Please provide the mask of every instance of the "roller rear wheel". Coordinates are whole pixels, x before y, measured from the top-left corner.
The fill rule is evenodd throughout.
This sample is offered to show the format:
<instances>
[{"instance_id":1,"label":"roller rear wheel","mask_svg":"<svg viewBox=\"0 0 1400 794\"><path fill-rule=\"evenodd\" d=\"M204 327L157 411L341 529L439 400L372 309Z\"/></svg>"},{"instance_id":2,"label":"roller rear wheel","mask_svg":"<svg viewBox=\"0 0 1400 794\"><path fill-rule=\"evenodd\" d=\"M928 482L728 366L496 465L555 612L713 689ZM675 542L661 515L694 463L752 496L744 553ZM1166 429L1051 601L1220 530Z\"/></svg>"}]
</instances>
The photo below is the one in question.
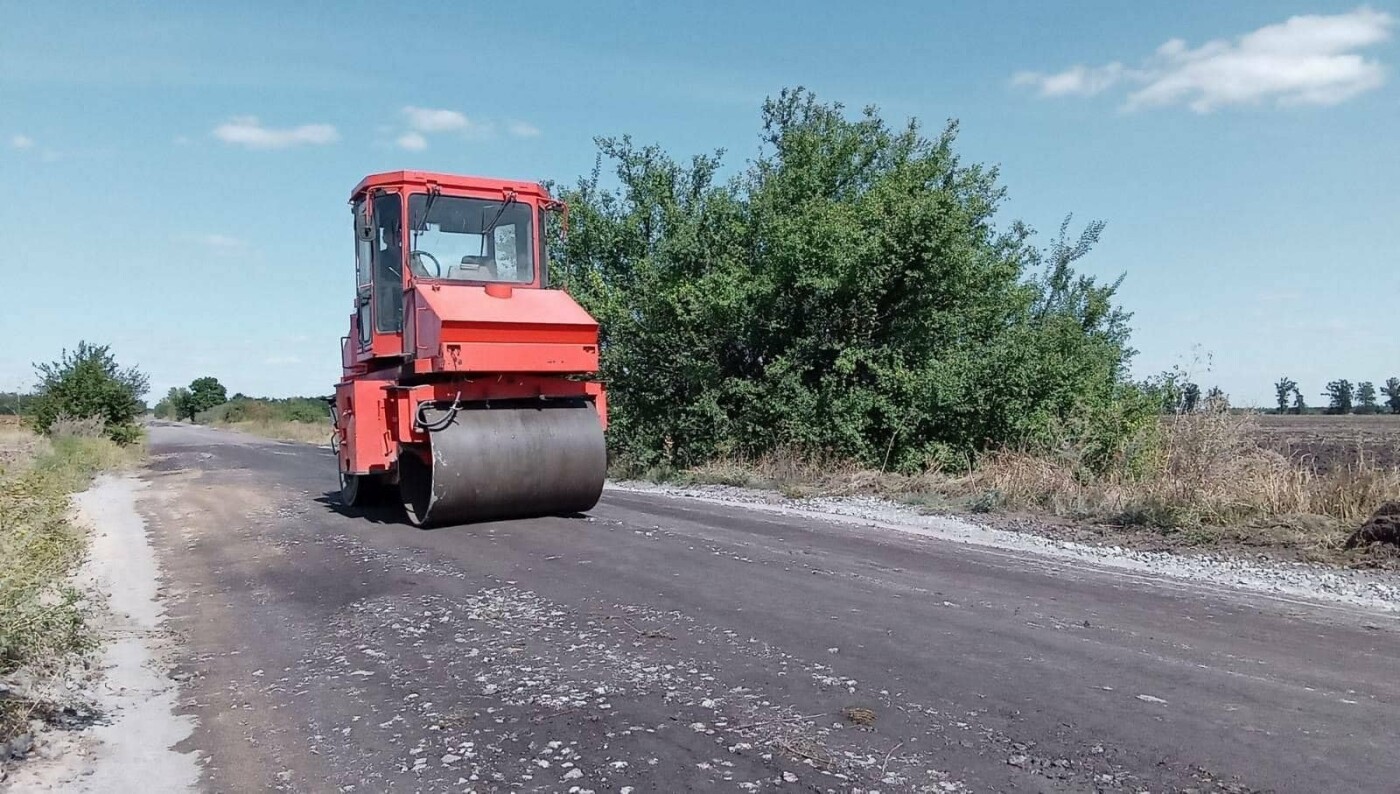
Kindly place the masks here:
<instances>
[{"instance_id":1,"label":"roller rear wheel","mask_svg":"<svg viewBox=\"0 0 1400 794\"><path fill-rule=\"evenodd\" d=\"M360 475L348 473L342 470L339 472L340 486L340 497L343 504L353 507L363 507L381 503L384 499L384 489L381 478L377 475Z\"/></svg>"}]
</instances>

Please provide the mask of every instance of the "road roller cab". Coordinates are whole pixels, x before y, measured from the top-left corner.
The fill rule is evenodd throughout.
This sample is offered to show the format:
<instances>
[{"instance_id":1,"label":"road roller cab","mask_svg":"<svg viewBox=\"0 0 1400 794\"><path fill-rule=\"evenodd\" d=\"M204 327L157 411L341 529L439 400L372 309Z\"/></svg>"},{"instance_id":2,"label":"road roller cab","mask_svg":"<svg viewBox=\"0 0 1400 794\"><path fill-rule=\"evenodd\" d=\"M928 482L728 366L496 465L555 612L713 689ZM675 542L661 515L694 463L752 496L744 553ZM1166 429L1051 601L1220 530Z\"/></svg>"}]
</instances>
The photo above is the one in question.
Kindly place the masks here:
<instances>
[{"instance_id":1,"label":"road roller cab","mask_svg":"<svg viewBox=\"0 0 1400 794\"><path fill-rule=\"evenodd\" d=\"M548 288L548 259L544 231L550 214L566 209L536 183L403 171L367 176L351 193L355 255L355 301L348 334L342 338L342 377L336 388L334 418L342 500L354 506L397 495L413 523L423 525L588 510L599 498L606 467L603 433L606 421L605 392L597 380L598 323L564 291Z\"/></svg>"}]
</instances>

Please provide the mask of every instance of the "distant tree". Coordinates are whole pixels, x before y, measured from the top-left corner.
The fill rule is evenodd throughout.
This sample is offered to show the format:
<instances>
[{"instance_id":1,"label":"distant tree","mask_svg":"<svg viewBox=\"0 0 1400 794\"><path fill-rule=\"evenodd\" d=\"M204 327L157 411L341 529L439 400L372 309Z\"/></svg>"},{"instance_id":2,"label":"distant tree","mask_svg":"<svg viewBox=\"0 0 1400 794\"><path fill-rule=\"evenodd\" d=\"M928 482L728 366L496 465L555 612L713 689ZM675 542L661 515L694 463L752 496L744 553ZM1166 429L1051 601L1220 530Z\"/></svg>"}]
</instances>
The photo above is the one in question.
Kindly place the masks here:
<instances>
[{"instance_id":1,"label":"distant tree","mask_svg":"<svg viewBox=\"0 0 1400 794\"><path fill-rule=\"evenodd\" d=\"M1375 414L1381 412L1377 400L1377 390L1372 382L1367 381L1358 383L1355 392L1356 405L1353 411L1358 414Z\"/></svg>"},{"instance_id":2,"label":"distant tree","mask_svg":"<svg viewBox=\"0 0 1400 794\"><path fill-rule=\"evenodd\" d=\"M1382 387L1382 392L1386 397L1386 404L1389 408L1392 414L1400 414L1400 378L1394 377L1390 377Z\"/></svg>"},{"instance_id":3,"label":"distant tree","mask_svg":"<svg viewBox=\"0 0 1400 794\"><path fill-rule=\"evenodd\" d=\"M1214 412L1217 411L1225 411L1229 409L1230 403L1227 395L1217 386L1213 386L1206 393L1203 406L1205 410Z\"/></svg>"},{"instance_id":4,"label":"distant tree","mask_svg":"<svg viewBox=\"0 0 1400 794\"><path fill-rule=\"evenodd\" d=\"M30 406L32 424L40 431L47 433L58 419L65 417L79 419L98 417L104 421L106 435L119 442L128 443L137 440L141 434L135 420L144 407L141 400L148 388L148 377L135 367L121 368L112 354L109 346L80 341L77 348L71 352L65 349L57 361L35 365L39 384Z\"/></svg>"},{"instance_id":5,"label":"distant tree","mask_svg":"<svg viewBox=\"0 0 1400 794\"><path fill-rule=\"evenodd\" d=\"M172 388L172 405L175 419L188 419L193 420L196 411L193 410L193 403L192 394L188 388L184 387Z\"/></svg>"},{"instance_id":6,"label":"distant tree","mask_svg":"<svg viewBox=\"0 0 1400 794\"><path fill-rule=\"evenodd\" d=\"M155 417L163 419L178 419L182 416L190 394L189 390L183 387L171 387L163 398L156 403L153 410Z\"/></svg>"},{"instance_id":7,"label":"distant tree","mask_svg":"<svg viewBox=\"0 0 1400 794\"><path fill-rule=\"evenodd\" d=\"M0 392L0 415L19 415L23 413L28 406L29 402L32 398L27 394L16 392Z\"/></svg>"},{"instance_id":8,"label":"distant tree","mask_svg":"<svg viewBox=\"0 0 1400 794\"><path fill-rule=\"evenodd\" d=\"M1329 401L1328 414L1347 414L1352 412L1354 388L1350 381L1342 379L1327 383L1326 391L1323 396L1328 397Z\"/></svg>"},{"instance_id":9,"label":"distant tree","mask_svg":"<svg viewBox=\"0 0 1400 794\"><path fill-rule=\"evenodd\" d=\"M1187 382L1182 389L1181 408L1184 413L1191 413L1195 411L1200 400L1201 394L1200 388L1196 383Z\"/></svg>"},{"instance_id":10,"label":"distant tree","mask_svg":"<svg viewBox=\"0 0 1400 794\"><path fill-rule=\"evenodd\" d=\"M191 382L189 389L190 395L188 409L188 416L192 419L196 414L227 402L227 393L225 387L214 377L207 376L198 378Z\"/></svg>"},{"instance_id":11,"label":"distant tree","mask_svg":"<svg viewBox=\"0 0 1400 794\"><path fill-rule=\"evenodd\" d=\"M1291 412L1300 415L1306 413L1308 407L1306 404L1305 399L1301 391L1296 386L1293 390L1293 403Z\"/></svg>"},{"instance_id":12,"label":"distant tree","mask_svg":"<svg viewBox=\"0 0 1400 794\"><path fill-rule=\"evenodd\" d=\"M1286 413L1288 409L1290 396L1296 392L1298 388L1298 384L1293 380L1285 376L1280 378L1275 384L1277 404L1277 413L1282 414Z\"/></svg>"}]
</instances>

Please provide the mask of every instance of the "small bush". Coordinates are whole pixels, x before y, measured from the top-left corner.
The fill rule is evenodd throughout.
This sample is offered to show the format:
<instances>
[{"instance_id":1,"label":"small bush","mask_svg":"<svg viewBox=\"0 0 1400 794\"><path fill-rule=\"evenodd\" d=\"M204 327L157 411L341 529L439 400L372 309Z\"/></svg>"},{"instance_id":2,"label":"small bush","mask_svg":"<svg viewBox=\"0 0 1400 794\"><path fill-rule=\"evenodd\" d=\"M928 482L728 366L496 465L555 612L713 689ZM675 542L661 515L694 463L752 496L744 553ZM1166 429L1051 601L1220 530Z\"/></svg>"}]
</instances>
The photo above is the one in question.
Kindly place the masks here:
<instances>
[{"instance_id":1,"label":"small bush","mask_svg":"<svg viewBox=\"0 0 1400 794\"><path fill-rule=\"evenodd\" d=\"M130 430L144 408L141 400L148 388L147 376L135 367L121 368L107 346L96 345L83 341L72 351L64 350L58 361L35 365L41 381L28 409L33 426L42 433L50 433L56 421L96 419L101 420L108 438L131 441L133 435Z\"/></svg>"}]
</instances>

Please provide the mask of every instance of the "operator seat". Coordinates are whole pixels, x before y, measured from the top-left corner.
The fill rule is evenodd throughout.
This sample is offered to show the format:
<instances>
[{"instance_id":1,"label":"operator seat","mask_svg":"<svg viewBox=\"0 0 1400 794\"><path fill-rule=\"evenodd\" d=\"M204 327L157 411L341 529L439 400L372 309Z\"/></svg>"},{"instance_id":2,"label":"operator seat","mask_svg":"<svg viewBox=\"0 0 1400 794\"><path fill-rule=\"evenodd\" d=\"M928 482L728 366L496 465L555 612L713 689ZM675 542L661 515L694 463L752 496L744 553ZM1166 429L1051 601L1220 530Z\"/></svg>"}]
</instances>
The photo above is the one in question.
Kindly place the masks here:
<instances>
[{"instance_id":1,"label":"operator seat","mask_svg":"<svg viewBox=\"0 0 1400 794\"><path fill-rule=\"evenodd\" d=\"M496 264L494 258L488 255L468 255L461 258L460 264L452 266L452 278L460 280L485 281L497 281L497 275Z\"/></svg>"}]
</instances>

